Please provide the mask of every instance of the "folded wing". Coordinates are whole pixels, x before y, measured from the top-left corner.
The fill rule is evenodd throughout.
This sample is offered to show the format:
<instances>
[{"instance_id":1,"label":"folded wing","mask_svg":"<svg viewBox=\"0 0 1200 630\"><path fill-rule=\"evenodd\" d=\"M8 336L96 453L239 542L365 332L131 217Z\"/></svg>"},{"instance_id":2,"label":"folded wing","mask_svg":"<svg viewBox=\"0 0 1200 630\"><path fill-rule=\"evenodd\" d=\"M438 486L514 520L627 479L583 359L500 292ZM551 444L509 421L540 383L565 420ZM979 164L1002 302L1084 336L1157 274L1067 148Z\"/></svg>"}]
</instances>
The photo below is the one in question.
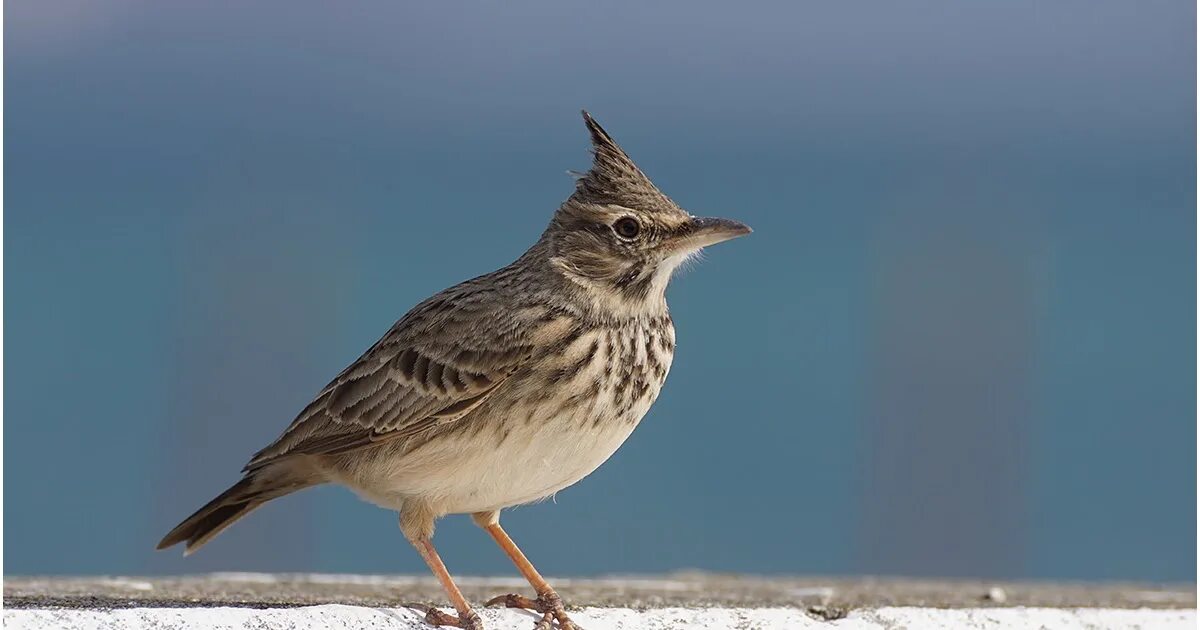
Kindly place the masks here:
<instances>
[{"instance_id":1,"label":"folded wing","mask_svg":"<svg viewBox=\"0 0 1200 630\"><path fill-rule=\"evenodd\" d=\"M388 334L332 381L310 403L275 442L258 452L244 468L252 471L280 458L300 454L336 454L372 444L382 440L416 436L432 428L459 420L485 401L529 356L530 348L521 335L506 331L490 334L481 330L465 334L451 304L442 301L424 305L397 323Z\"/></svg>"}]
</instances>

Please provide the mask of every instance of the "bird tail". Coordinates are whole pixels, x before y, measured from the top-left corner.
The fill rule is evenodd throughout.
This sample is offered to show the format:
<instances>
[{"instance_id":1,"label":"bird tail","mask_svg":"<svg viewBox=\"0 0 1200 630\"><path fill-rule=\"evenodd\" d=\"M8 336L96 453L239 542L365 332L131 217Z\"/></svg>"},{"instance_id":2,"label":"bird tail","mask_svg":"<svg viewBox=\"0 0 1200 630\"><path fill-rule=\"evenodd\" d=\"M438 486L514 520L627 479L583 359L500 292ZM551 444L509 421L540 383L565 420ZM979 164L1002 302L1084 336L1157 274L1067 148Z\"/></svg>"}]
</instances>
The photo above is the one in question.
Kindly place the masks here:
<instances>
[{"instance_id":1,"label":"bird tail","mask_svg":"<svg viewBox=\"0 0 1200 630\"><path fill-rule=\"evenodd\" d=\"M284 460L249 472L239 481L195 512L169 532L157 545L159 551L185 541L185 555L191 554L232 524L268 501L320 483L313 475L299 474L292 465L292 461Z\"/></svg>"}]
</instances>

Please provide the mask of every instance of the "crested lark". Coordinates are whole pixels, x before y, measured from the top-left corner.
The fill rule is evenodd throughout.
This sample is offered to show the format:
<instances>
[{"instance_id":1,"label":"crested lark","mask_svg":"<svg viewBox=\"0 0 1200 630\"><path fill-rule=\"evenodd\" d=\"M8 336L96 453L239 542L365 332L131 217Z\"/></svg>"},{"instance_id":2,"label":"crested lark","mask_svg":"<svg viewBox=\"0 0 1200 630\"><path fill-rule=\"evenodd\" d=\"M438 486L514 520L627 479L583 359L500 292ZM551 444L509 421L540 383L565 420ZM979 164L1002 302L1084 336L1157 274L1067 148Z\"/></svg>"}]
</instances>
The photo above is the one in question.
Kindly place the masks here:
<instances>
[{"instance_id":1,"label":"crested lark","mask_svg":"<svg viewBox=\"0 0 1200 630\"><path fill-rule=\"evenodd\" d=\"M749 233L749 227L731 220L693 217L661 193L592 117L584 112L595 159L536 243L512 264L442 291L419 304L317 395L275 442L258 452L245 467L242 479L169 532L158 545L160 549L184 542L189 554L246 514L270 500L326 481L345 485L368 501L399 512L400 529L436 575L459 613L457 617L425 607L429 623L479 629L482 623L454 583L431 543L436 519L450 513L467 513L493 537L536 591L536 600L512 594L489 601L541 612L539 627L573 627L558 596L499 525L499 510L549 497L591 473L624 442L657 397L671 364L676 340L664 293L674 269L705 246Z\"/></svg>"}]
</instances>

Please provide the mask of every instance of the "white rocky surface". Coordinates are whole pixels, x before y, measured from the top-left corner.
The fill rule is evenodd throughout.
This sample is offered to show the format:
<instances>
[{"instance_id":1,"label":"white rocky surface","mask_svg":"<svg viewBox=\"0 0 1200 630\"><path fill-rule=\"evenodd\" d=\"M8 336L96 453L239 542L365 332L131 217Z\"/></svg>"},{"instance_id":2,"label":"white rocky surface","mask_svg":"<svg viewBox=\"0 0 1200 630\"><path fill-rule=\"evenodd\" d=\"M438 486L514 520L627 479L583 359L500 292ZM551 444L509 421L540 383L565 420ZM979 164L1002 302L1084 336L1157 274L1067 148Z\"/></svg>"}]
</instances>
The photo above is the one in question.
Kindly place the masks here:
<instances>
[{"instance_id":1,"label":"white rocky surface","mask_svg":"<svg viewBox=\"0 0 1200 630\"><path fill-rule=\"evenodd\" d=\"M1009 608L937 609L914 607L888 607L850 611L846 617L828 622L795 608L660 608L641 611L625 608L587 608L571 614L586 630L664 630L668 629L739 630L761 629L898 630L1001 628L1037 630L1094 630L1107 629L1152 630L1196 629L1196 610ZM11 630L157 630L189 628L219 630L249 629L260 630L316 630L320 629L429 630L419 614L409 609L330 605L289 608L132 608L101 610L79 609L9 609L4 612L4 628ZM536 617L518 610L486 609L480 611L489 630L531 630Z\"/></svg>"}]
</instances>

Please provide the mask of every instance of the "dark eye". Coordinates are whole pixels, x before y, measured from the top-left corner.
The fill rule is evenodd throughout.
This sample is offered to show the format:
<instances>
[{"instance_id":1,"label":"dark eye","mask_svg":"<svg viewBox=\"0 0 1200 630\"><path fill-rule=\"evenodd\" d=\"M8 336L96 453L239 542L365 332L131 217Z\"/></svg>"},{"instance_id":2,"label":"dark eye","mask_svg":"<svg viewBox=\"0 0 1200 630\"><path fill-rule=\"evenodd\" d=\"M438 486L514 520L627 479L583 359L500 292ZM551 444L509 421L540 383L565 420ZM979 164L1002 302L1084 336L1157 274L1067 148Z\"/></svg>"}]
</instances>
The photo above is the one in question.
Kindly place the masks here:
<instances>
[{"instance_id":1,"label":"dark eye","mask_svg":"<svg viewBox=\"0 0 1200 630\"><path fill-rule=\"evenodd\" d=\"M613 225L614 231L621 237L625 239L633 239L637 237L640 232L640 225L637 220L632 217L624 217L617 220Z\"/></svg>"}]
</instances>

